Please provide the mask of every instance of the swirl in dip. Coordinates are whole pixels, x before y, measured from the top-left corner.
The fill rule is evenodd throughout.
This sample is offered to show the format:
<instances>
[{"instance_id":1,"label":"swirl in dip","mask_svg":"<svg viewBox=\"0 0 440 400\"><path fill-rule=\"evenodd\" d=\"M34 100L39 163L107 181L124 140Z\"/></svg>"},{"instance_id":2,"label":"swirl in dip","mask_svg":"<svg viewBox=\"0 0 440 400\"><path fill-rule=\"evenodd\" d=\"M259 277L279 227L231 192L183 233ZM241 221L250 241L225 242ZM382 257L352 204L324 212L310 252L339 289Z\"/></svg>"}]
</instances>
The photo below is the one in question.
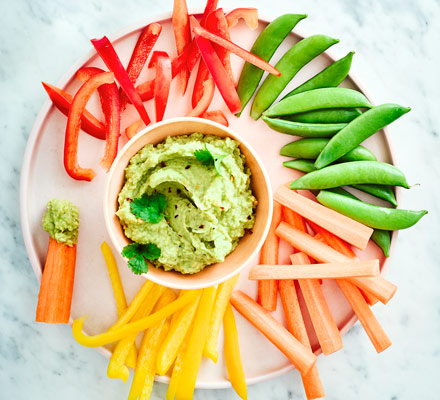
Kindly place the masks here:
<instances>
[{"instance_id":1,"label":"swirl in dip","mask_svg":"<svg viewBox=\"0 0 440 400\"><path fill-rule=\"evenodd\" d=\"M245 164L246 160L239 148L239 143L232 139L194 133L190 135L168 137L165 142L155 145L147 145L131 158L125 174L125 183L118 197L119 207L117 214L128 238L137 243L142 244L154 243L161 251L160 257L152 263L167 270L174 270L186 274L197 273L212 263L223 262L226 256L234 250L245 231L253 227L255 220L254 213L257 202L250 188L250 172ZM130 204L134 199L140 198L145 194L161 193L167 199L163 218L157 223L149 223L135 216L131 211ZM205 150L205 145L208 151L215 156L225 156L220 163L219 172L211 165L205 165L195 157L195 150Z\"/></svg>"}]
</instances>

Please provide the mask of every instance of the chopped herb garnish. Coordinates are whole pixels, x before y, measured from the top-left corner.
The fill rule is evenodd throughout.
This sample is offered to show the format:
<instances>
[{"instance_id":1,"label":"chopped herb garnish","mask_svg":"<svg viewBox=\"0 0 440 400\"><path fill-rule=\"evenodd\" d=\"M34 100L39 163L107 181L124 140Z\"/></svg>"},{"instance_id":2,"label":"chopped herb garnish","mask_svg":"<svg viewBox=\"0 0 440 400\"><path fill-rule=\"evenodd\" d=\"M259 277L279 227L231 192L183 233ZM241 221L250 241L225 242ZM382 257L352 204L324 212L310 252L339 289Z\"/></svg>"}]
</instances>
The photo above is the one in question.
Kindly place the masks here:
<instances>
[{"instance_id":1,"label":"chopped herb garnish","mask_svg":"<svg viewBox=\"0 0 440 400\"><path fill-rule=\"evenodd\" d=\"M196 157L203 165L208 166L213 165L219 175L222 176L221 173L220 168L222 160L228 155L226 154L214 154L210 152L207 148L206 143L204 149L196 150L194 153Z\"/></svg>"},{"instance_id":2,"label":"chopped herb garnish","mask_svg":"<svg viewBox=\"0 0 440 400\"><path fill-rule=\"evenodd\" d=\"M128 264L134 274L140 274L148 272L148 265L146 260L155 260L160 257L161 251L154 243L145 244L131 243L123 248L122 252L122 256L129 259Z\"/></svg>"},{"instance_id":3,"label":"chopped herb garnish","mask_svg":"<svg viewBox=\"0 0 440 400\"><path fill-rule=\"evenodd\" d=\"M144 193L141 198L137 198L133 200L130 204L130 210L136 217L140 218L146 222L155 224L161 222L166 205L166 199L164 195L159 193L155 193L151 195Z\"/></svg>"}]
</instances>

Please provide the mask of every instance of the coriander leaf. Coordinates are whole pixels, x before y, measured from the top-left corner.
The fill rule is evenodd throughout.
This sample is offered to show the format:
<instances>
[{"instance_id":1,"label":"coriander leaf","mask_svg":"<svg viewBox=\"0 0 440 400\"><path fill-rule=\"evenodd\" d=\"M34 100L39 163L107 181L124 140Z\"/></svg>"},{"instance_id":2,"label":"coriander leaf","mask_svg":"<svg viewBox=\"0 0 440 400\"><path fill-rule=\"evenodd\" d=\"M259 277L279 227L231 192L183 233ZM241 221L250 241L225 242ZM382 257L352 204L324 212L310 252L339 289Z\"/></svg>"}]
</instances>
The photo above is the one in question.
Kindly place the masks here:
<instances>
[{"instance_id":1,"label":"coriander leaf","mask_svg":"<svg viewBox=\"0 0 440 400\"><path fill-rule=\"evenodd\" d=\"M130 204L130 209L133 214L137 217L147 222L155 224L161 222L163 215L166 205L166 199L164 195L159 193L153 193L151 196L146 193L144 193L141 198L137 198L133 200Z\"/></svg>"},{"instance_id":2,"label":"coriander leaf","mask_svg":"<svg viewBox=\"0 0 440 400\"><path fill-rule=\"evenodd\" d=\"M208 166L213 165L219 176L222 176L220 169L221 163L223 159L228 155L224 154L219 155L211 153L207 148L206 143L204 149L196 150L194 153L196 157L203 165Z\"/></svg>"},{"instance_id":3,"label":"coriander leaf","mask_svg":"<svg viewBox=\"0 0 440 400\"><path fill-rule=\"evenodd\" d=\"M198 160L204 165L206 166L213 165L215 161L213 156L209 150L207 148L205 143L205 149L196 150L194 153L197 159Z\"/></svg>"},{"instance_id":4,"label":"coriander leaf","mask_svg":"<svg viewBox=\"0 0 440 400\"><path fill-rule=\"evenodd\" d=\"M153 243L147 243L149 244L145 244L139 245L140 249L139 250L141 255L145 258L149 260L155 260L159 258L161 254L161 250Z\"/></svg>"},{"instance_id":5,"label":"coriander leaf","mask_svg":"<svg viewBox=\"0 0 440 400\"><path fill-rule=\"evenodd\" d=\"M131 243L129 244L123 248L122 253L121 253L123 257L130 259L134 257L138 254L138 250L139 244L137 243Z\"/></svg>"},{"instance_id":6,"label":"coriander leaf","mask_svg":"<svg viewBox=\"0 0 440 400\"><path fill-rule=\"evenodd\" d=\"M136 274L148 273L148 264L146 260L154 260L159 258L161 253L160 249L154 243L145 244L131 243L123 248L122 252L122 256L129 259L128 264L132 271Z\"/></svg>"},{"instance_id":7,"label":"coriander leaf","mask_svg":"<svg viewBox=\"0 0 440 400\"><path fill-rule=\"evenodd\" d=\"M128 262L128 264L131 269L133 273L138 275L149 272L148 271L148 265L145 259L141 256L137 256L133 258L131 258Z\"/></svg>"}]
</instances>

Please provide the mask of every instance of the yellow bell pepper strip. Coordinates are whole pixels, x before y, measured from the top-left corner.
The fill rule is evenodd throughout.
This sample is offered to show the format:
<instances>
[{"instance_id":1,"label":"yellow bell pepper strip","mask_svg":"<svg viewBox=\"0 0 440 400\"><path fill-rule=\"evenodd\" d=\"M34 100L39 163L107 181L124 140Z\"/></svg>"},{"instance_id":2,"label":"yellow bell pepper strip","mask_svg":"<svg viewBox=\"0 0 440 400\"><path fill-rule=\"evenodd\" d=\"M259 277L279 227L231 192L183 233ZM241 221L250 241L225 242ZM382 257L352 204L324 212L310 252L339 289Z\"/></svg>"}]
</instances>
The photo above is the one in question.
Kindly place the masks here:
<instances>
[{"instance_id":1,"label":"yellow bell pepper strip","mask_svg":"<svg viewBox=\"0 0 440 400\"><path fill-rule=\"evenodd\" d=\"M127 304L125 295L118 269L114 256L109 245L104 241L101 245L101 249L107 268L113 291L117 309L118 317L120 319L127 307ZM137 350L135 344L133 343L129 352L127 356L127 364L133 365L133 368L136 364L137 356Z\"/></svg>"},{"instance_id":2,"label":"yellow bell pepper strip","mask_svg":"<svg viewBox=\"0 0 440 400\"><path fill-rule=\"evenodd\" d=\"M120 318L127 307L127 304L125 295L121 281L117 265L113 254L109 245L104 241L101 245L101 249L107 268L113 291L117 309L118 317Z\"/></svg>"},{"instance_id":3,"label":"yellow bell pepper strip","mask_svg":"<svg viewBox=\"0 0 440 400\"><path fill-rule=\"evenodd\" d=\"M159 311L139 320L139 321L129 323L109 331L92 336L85 335L82 331L86 316L74 320L72 327L73 336L78 343L87 347L99 347L119 340L130 335L146 329L154 325L163 319L173 314L195 300L200 290L194 290L186 293L182 296Z\"/></svg>"},{"instance_id":4,"label":"yellow bell pepper strip","mask_svg":"<svg viewBox=\"0 0 440 400\"><path fill-rule=\"evenodd\" d=\"M125 311L123 315L110 329L115 329L120 327L128 323L133 317L155 284L150 281L146 281L140 289L132 301L129 306Z\"/></svg>"},{"instance_id":5,"label":"yellow bell pepper strip","mask_svg":"<svg viewBox=\"0 0 440 400\"><path fill-rule=\"evenodd\" d=\"M119 378L126 382L130 373L127 367L134 368L135 368L137 361L133 362L129 358L130 350L135 344L137 333L136 333L120 340L114 349L108 365L107 374L108 377L114 379ZM133 317L132 322L136 321L147 316L152 312L153 308L166 289L165 287L155 284L142 305ZM125 361L127 368L124 364Z\"/></svg>"},{"instance_id":6,"label":"yellow bell pepper strip","mask_svg":"<svg viewBox=\"0 0 440 400\"><path fill-rule=\"evenodd\" d=\"M247 390L242 362L241 361L239 347L238 334L236 326L235 319L232 308L229 302L228 302L223 320L224 328L224 354L228 376L232 386L236 392L243 400L247 400Z\"/></svg>"},{"instance_id":7,"label":"yellow bell pepper strip","mask_svg":"<svg viewBox=\"0 0 440 400\"><path fill-rule=\"evenodd\" d=\"M184 357L181 374L179 378L176 394L176 400L189 400L193 398L193 394L195 387L196 380L208 332L209 324L216 294L216 287L211 287L203 289L196 315L193 328L188 343L188 347Z\"/></svg>"},{"instance_id":8,"label":"yellow bell pepper strip","mask_svg":"<svg viewBox=\"0 0 440 400\"><path fill-rule=\"evenodd\" d=\"M169 323L166 318L164 318L144 333L139 353L138 361L136 367L133 382L128 396L128 400L135 400L141 397L141 393L145 393L142 396L148 399L150 396L154 380L157 351L169 328ZM158 311L175 300L176 296L171 289L166 289L155 306L154 311Z\"/></svg>"},{"instance_id":9,"label":"yellow bell pepper strip","mask_svg":"<svg viewBox=\"0 0 440 400\"><path fill-rule=\"evenodd\" d=\"M195 315L201 294L199 294L195 301L173 315L168 333L161 345L157 357L157 373L164 376L174 361L178 353L182 343L190 327ZM179 296L181 296L186 292L182 290Z\"/></svg>"},{"instance_id":10,"label":"yellow bell pepper strip","mask_svg":"<svg viewBox=\"0 0 440 400\"><path fill-rule=\"evenodd\" d=\"M152 354L148 354L148 368L143 387L139 397L140 400L149 400L151 395L154 383L154 379L157 371L155 369L157 350L157 346L155 348L155 350ZM170 320L165 320L164 324L159 337L156 343L158 346L162 342L166 335L168 331L170 326ZM153 343L154 338L147 344L148 348L153 348L154 342Z\"/></svg>"},{"instance_id":11,"label":"yellow bell pepper strip","mask_svg":"<svg viewBox=\"0 0 440 400\"><path fill-rule=\"evenodd\" d=\"M219 285L216 295L215 304L213 309L209 326L208 336L206 342L203 354L205 357L209 358L215 363L217 363L218 357L218 352L217 348L218 342L218 338L225 311L228 304L233 289L238 281L239 275L237 275L227 281Z\"/></svg>"},{"instance_id":12,"label":"yellow bell pepper strip","mask_svg":"<svg viewBox=\"0 0 440 400\"><path fill-rule=\"evenodd\" d=\"M171 377L166 395L166 400L174 400L176 393L181 373L182 373L183 361L187 350L188 344L188 340L191 334L192 330L192 323L190 328L181 345L175 361Z\"/></svg>"}]
</instances>

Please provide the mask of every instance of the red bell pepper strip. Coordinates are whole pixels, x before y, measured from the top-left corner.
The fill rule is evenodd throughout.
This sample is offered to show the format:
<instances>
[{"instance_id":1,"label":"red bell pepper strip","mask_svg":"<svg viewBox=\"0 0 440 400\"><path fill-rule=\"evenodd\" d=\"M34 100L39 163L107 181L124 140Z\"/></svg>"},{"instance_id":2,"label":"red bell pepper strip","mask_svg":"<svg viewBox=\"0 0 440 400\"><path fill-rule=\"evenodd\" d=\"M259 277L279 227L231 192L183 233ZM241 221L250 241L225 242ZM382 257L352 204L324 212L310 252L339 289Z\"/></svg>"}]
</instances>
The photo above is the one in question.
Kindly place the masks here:
<instances>
[{"instance_id":1,"label":"red bell pepper strip","mask_svg":"<svg viewBox=\"0 0 440 400\"><path fill-rule=\"evenodd\" d=\"M119 92L116 83L101 85L98 90L101 106L105 119L106 139L106 143L104 155L100 162L101 166L108 171L117 155L118 149L118 145L120 134L120 115L121 113ZM104 72L102 69L94 67L84 67L77 71L77 76L80 81L85 82L93 76L98 74Z\"/></svg>"},{"instance_id":2,"label":"red bell pepper strip","mask_svg":"<svg viewBox=\"0 0 440 400\"><path fill-rule=\"evenodd\" d=\"M192 100L192 107L195 108L203 96L204 92L204 82L209 79L210 74L208 69L206 66L205 62L201 59L195 81L194 80L194 85L191 102Z\"/></svg>"},{"instance_id":3,"label":"red bell pepper strip","mask_svg":"<svg viewBox=\"0 0 440 400\"><path fill-rule=\"evenodd\" d=\"M190 72L192 71L200 57L200 52L195 40L193 40L189 43L188 47L187 64L187 66Z\"/></svg>"},{"instance_id":4,"label":"red bell pepper strip","mask_svg":"<svg viewBox=\"0 0 440 400\"><path fill-rule=\"evenodd\" d=\"M149 64L149 68L155 67L156 71L154 90L155 111L156 115L156 122L161 121L164 115L168 99L172 77L172 70L171 61L167 53L162 51L155 51L153 54Z\"/></svg>"},{"instance_id":5,"label":"red bell pepper strip","mask_svg":"<svg viewBox=\"0 0 440 400\"><path fill-rule=\"evenodd\" d=\"M259 21L258 16L258 10L255 8L236 8L230 12L226 15L226 19L229 27L230 28L236 25L240 19L243 19L249 28L253 30L257 29Z\"/></svg>"},{"instance_id":6,"label":"red bell pepper strip","mask_svg":"<svg viewBox=\"0 0 440 400\"><path fill-rule=\"evenodd\" d=\"M91 42L110 71L114 72L115 78L119 83L138 112L145 124L148 125L151 121L141 99L122 64L114 48L106 36L100 39L92 39Z\"/></svg>"},{"instance_id":7,"label":"red bell pepper strip","mask_svg":"<svg viewBox=\"0 0 440 400\"><path fill-rule=\"evenodd\" d=\"M200 24L203 26L205 26L206 18L207 20L208 15L215 11L217 9L218 1L219 0L207 0Z\"/></svg>"},{"instance_id":8,"label":"red bell pepper strip","mask_svg":"<svg viewBox=\"0 0 440 400\"><path fill-rule=\"evenodd\" d=\"M161 25L155 22L146 26L140 35L135 46L126 70L129 77L132 83L135 84L145 64L152 49L157 41L162 29ZM120 96L121 110L124 110L128 101L128 97L121 87L120 92Z\"/></svg>"},{"instance_id":9,"label":"red bell pepper strip","mask_svg":"<svg viewBox=\"0 0 440 400\"><path fill-rule=\"evenodd\" d=\"M223 9L220 8L209 14L206 20L205 26L208 31L229 41L231 40L229 32L229 27L224 14ZM221 61L231 79L235 81L233 76L230 58L230 51L224 47L217 44L212 44L217 53Z\"/></svg>"},{"instance_id":10,"label":"red bell pepper strip","mask_svg":"<svg viewBox=\"0 0 440 400\"><path fill-rule=\"evenodd\" d=\"M217 9L208 15L205 21L205 27L211 32L227 39L230 40L229 29L222 9ZM194 85L192 97L192 106L195 107L202 97L204 90L204 81L208 78L209 72L204 62L201 60L199 67L197 76ZM223 47L216 44L212 44L217 53L230 78L234 81L230 60L230 52Z\"/></svg>"},{"instance_id":11,"label":"red bell pepper strip","mask_svg":"<svg viewBox=\"0 0 440 400\"><path fill-rule=\"evenodd\" d=\"M146 81L142 83L136 87L137 92L140 94L142 101L148 101L154 97L154 85L155 79L151 79L153 80ZM182 68L186 66L186 61L188 53L188 47L185 47L185 50L178 56L173 59L171 63L172 75L173 79L182 69Z\"/></svg>"},{"instance_id":12,"label":"red bell pepper strip","mask_svg":"<svg viewBox=\"0 0 440 400\"><path fill-rule=\"evenodd\" d=\"M142 123L142 120L138 119L140 120L137 120L131 124L126 128L125 133L128 139L130 139L135 136L138 131L138 130Z\"/></svg>"},{"instance_id":13,"label":"red bell pepper strip","mask_svg":"<svg viewBox=\"0 0 440 400\"><path fill-rule=\"evenodd\" d=\"M227 127L229 126L229 124L227 119L221 110L216 110L214 111L207 111L200 115L201 118L208 119L223 125Z\"/></svg>"},{"instance_id":14,"label":"red bell pepper strip","mask_svg":"<svg viewBox=\"0 0 440 400\"><path fill-rule=\"evenodd\" d=\"M194 26L192 30L196 37L196 38L200 37L206 39L223 47L229 51L237 55L242 58L246 61L274 75L279 76L282 74L271 65L259 57L251 53L230 41L223 38L208 31L200 26Z\"/></svg>"},{"instance_id":15,"label":"red bell pepper strip","mask_svg":"<svg viewBox=\"0 0 440 400\"><path fill-rule=\"evenodd\" d=\"M214 94L215 90L215 86L214 82L212 78L208 76L208 79L204 81L203 86L204 89L203 94L198 103L193 109L187 116L191 116L195 117L199 116L205 112L208 108L212 101Z\"/></svg>"},{"instance_id":16,"label":"red bell pepper strip","mask_svg":"<svg viewBox=\"0 0 440 400\"><path fill-rule=\"evenodd\" d=\"M174 33L177 51L178 55L182 53L187 45L187 44L191 42L191 34L190 30L186 0L174 0L174 4L172 18L172 22ZM186 66L180 72L180 76L181 90L183 96L186 91L190 74L190 72Z\"/></svg>"},{"instance_id":17,"label":"red bell pepper strip","mask_svg":"<svg viewBox=\"0 0 440 400\"><path fill-rule=\"evenodd\" d=\"M103 84L110 84L114 82L114 74L111 72L104 72L91 77L87 82L83 84L76 94L73 99L71 108L69 112L66 129L64 151L64 165L66 171L73 179L91 181L96 174L93 170L80 167L77 160L78 144L78 138L80 129L81 117L88 101L96 89Z\"/></svg>"},{"instance_id":18,"label":"red bell pepper strip","mask_svg":"<svg viewBox=\"0 0 440 400\"><path fill-rule=\"evenodd\" d=\"M236 113L241 107L240 100L235 89L234 82L232 82L210 42L210 41L196 34L195 39L203 59L214 81L231 113ZM192 15L190 19L192 28L193 29L200 26L195 18Z\"/></svg>"},{"instance_id":19,"label":"red bell pepper strip","mask_svg":"<svg viewBox=\"0 0 440 400\"><path fill-rule=\"evenodd\" d=\"M192 71L198 60L200 56L199 49L194 40L192 40L189 45L189 53L187 59L188 70ZM216 10L218 2L218 0L207 0L204 11L200 23L203 26L205 26L205 22L209 14Z\"/></svg>"},{"instance_id":20,"label":"red bell pepper strip","mask_svg":"<svg viewBox=\"0 0 440 400\"><path fill-rule=\"evenodd\" d=\"M68 116L71 107L72 101L72 96L66 92L48 83L42 82L43 86L56 108L61 111L64 115ZM101 139L105 139L105 128L103 123L101 122L89 112L86 109L81 116L81 128L87 133L96 138Z\"/></svg>"},{"instance_id":21,"label":"red bell pepper strip","mask_svg":"<svg viewBox=\"0 0 440 400\"><path fill-rule=\"evenodd\" d=\"M153 79L144 82L136 87L136 89L140 95L142 100L143 101L147 101L153 98L154 98L154 91L155 79Z\"/></svg>"}]
</instances>

